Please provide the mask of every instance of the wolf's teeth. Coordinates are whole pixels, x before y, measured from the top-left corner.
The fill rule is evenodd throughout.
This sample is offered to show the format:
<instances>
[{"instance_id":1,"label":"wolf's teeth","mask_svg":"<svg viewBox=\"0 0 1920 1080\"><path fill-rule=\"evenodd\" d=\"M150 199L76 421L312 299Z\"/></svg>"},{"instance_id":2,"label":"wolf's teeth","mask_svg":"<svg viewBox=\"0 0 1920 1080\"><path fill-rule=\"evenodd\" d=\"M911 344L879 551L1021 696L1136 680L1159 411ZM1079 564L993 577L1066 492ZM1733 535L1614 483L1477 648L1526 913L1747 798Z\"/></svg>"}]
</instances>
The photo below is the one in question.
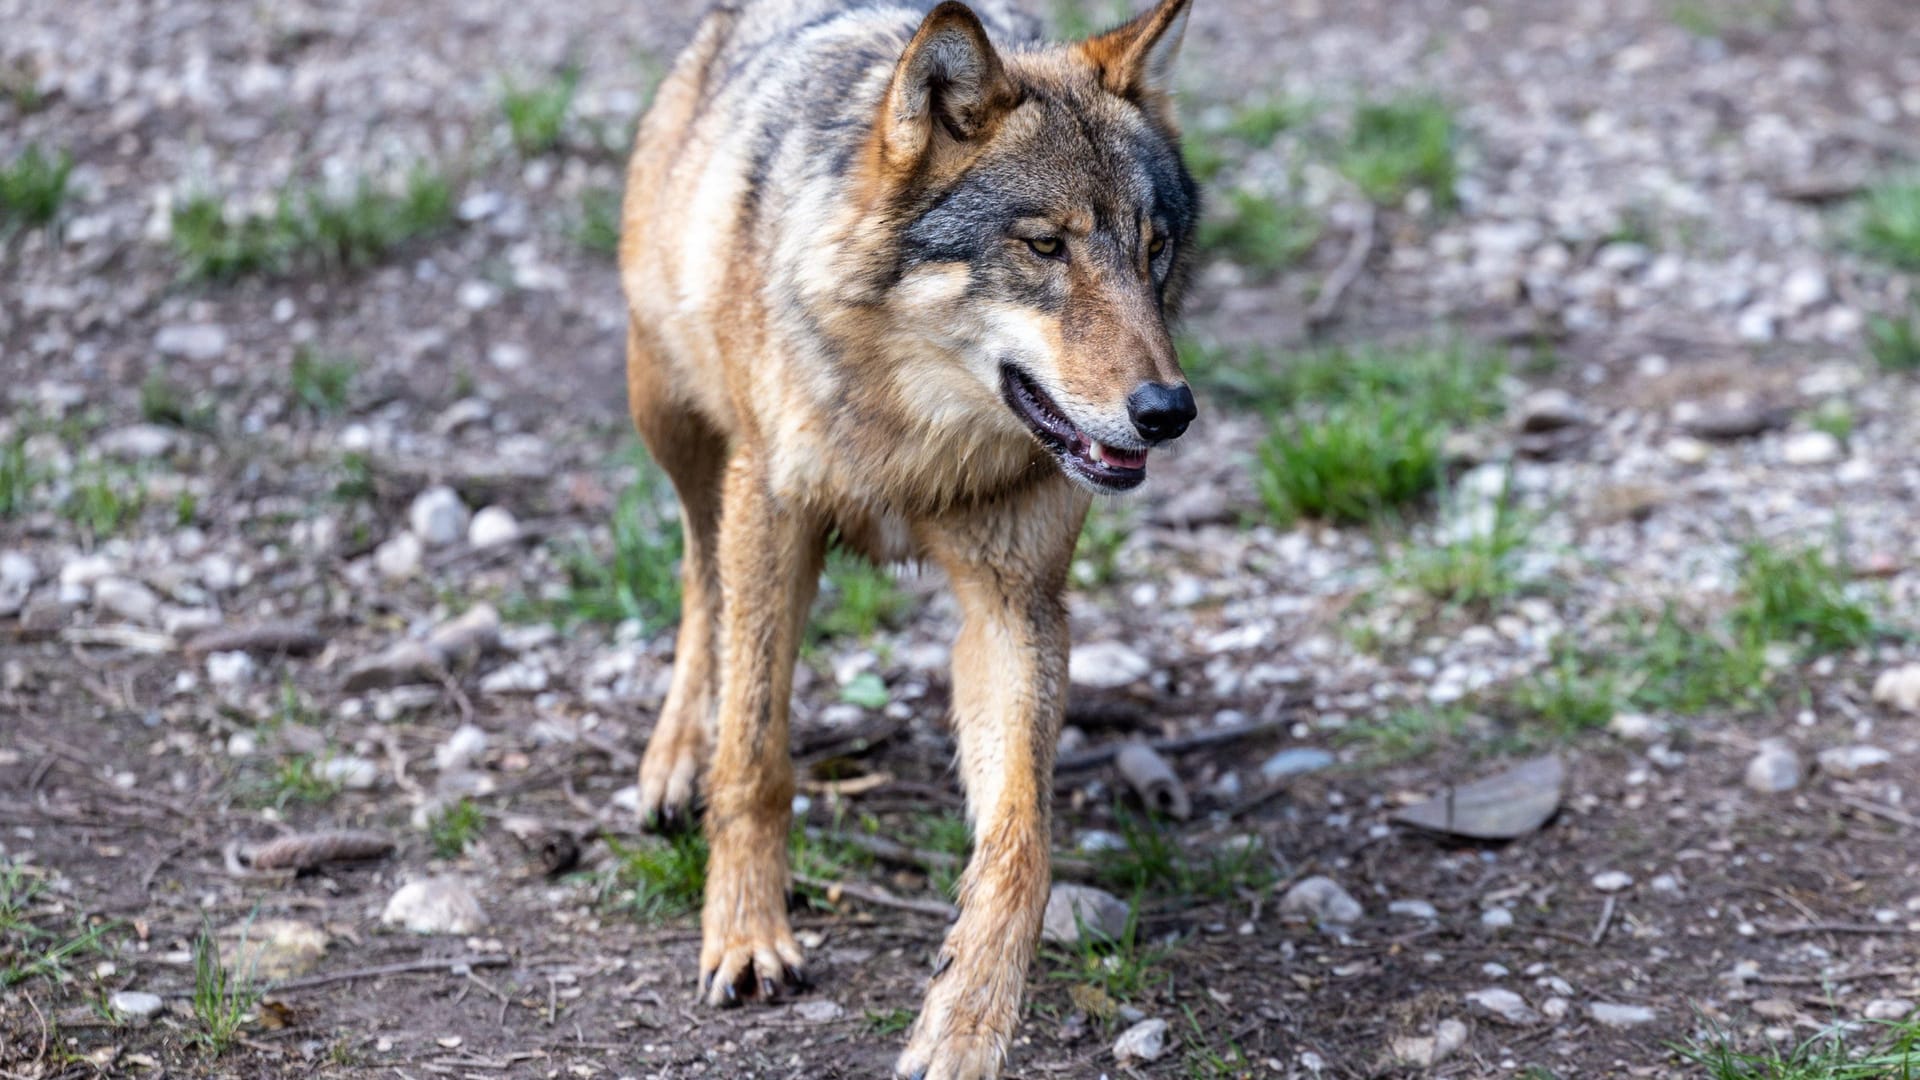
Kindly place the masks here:
<instances>
[{"instance_id":1,"label":"wolf's teeth","mask_svg":"<svg viewBox=\"0 0 1920 1080\"><path fill-rule=\"evenodd\" d=\"M1105 449L1101 444L1096 441L1090 441L1089 456L1095 463L1102 464L1108 464L1105 454Z\"/></svg>"}]
</instances>

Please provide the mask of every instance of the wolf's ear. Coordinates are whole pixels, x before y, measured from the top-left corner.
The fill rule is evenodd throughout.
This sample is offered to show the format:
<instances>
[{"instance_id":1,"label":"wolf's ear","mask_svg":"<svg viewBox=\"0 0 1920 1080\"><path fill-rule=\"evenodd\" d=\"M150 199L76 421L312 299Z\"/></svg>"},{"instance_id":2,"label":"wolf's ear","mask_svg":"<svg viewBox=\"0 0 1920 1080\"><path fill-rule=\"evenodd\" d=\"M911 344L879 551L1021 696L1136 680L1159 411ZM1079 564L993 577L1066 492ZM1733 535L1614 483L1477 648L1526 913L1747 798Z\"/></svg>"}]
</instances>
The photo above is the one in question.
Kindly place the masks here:
<instances>
[{"instance_id":1,"label":"wolf's ear","mask_svg":"<svg viewBox=\"0 0 1920 1080\"><path fill-rule=\"evenodd\" d=\"M1172 91L1173 67L1183 39L1192 0L1161 0L1154 9L1113 30L1082 43L1079 47L1081 55L1099 69L1104 87L1113 94L1138 102L1161 98Z\"/></svg>"},{"instance_id":2,"label":"wolf's ear","mask_svg":"<svg viewBox=\"0 0 1920 1080\"><path fill-rule=\"evenodd\" d=\"M1017 102L1017 94L978 16L960 0L946 0L928 14L898 63L880 121L883 145L891 163L915 164L944 141L962 144L980 137Z\"/></svg>"}]
</instances>

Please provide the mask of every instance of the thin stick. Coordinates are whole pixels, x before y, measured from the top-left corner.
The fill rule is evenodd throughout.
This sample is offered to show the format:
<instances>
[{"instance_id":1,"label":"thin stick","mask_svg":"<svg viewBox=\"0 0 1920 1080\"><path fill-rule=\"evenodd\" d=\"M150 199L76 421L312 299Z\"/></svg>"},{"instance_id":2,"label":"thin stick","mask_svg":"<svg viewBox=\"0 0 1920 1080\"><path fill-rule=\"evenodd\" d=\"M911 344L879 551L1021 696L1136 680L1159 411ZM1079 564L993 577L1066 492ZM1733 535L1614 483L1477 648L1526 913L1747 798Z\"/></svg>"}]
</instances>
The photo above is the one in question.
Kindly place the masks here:
<instances>
[{"instance_id":1,"label":"thin stick","mask_svg":"<svg viewBox=\"0 0 1920 1080\"><path fill-rule=\"evenodd\" d=\"M793 881L831 894L838 893L874 905L898 909L950 921L958 917L958 909L952 905L939 901L897 897L883 889L854 882L838 882L795 873Z\"/></svg>"},{"instance_id":2,"label":"thin stick","mask_svg":"<svg viewBox=\"0 0 1920 1080\"><path fill-rule=\"evenodd\" d=\"M1833 974L1814 974L1794 975L1790 974L1745 976L1741 981L1765 985L1787 986L1813 984L1837 984L1872 979L1900 978L1914 974L1915 969L1902 967L1871 969Z\"/></svg>"},{"instance_id":3,"label":"thin stick","mask_svg":"<svg viewBox=\"0 0 1920 1080\"><path fill-rule=\"evenodd\" d=\"M1371 200L1362 203L1361 218L1352 231L1350 244L1341 261L1327 280L1321 292L1309 309L1306 320L1310 329L1319 330L1336 317L1345 295L1361 274L1376 241L1376 210Z\"/></svg>"},{"instance_id":4,"label":"thin stick","mask_svg":"<svg viewBox=\"0 0 1920 1080\"><path fill-rule=\"evenodd\" d=\"M1789 936L1813 933L1822 933L1901 936L1917 933L1903 926L1891 925L1844 923L1817 922L1797 925L1774 925L1761 927L1768 934L1776 936Z\"/></svg>"},{"instance_id":5,"label":"thin stick","mask_svg":"<svg viewBox=\"0 0 1920 1080\"><path fill-rule=\"evenodd\" d=\"M1179 754L1235 741L1286 731L1292 726L1292 719L1276 719L1268 721L1209 730L1190 735L1149 741L1148 745L1162 754ZM1055 763L1056 774L1087 770L1105 765L1115 757L1124 744L1118 743L1063 756ZM1300 701L1288 701L1282 707L1291 708L1304 703Z\"/></svg>"},{"instance_id":6,"label":"thin stick","mask_svg":"<svg viewBox=\"0 0 1920 1080\"><path fill-rule=\"evenodd\" d=\"M1867 800L1849 796L1839 796L1839 801L1854 810L1911 828L1920 828L1920 819L1895 809L1877 804Z\"/></svg>"},{"instance_id":7,"label":"thin stick","mask_svg":"<svg viewBox=\"0 0 1920 1080\"><path fill-rule=\"evenodd\" d=\"M305 977L273 985L270 989L273 993L281 993L367 978L373 978L399 974L434 972L451 972L455 967L478 968L508 966L512 960L505 954L481 954L460 957L416 960L328 974Z\"/></svg>"},{"instance_id":8,"label":"thin stick","mask_svg":"<svg viewBox=\"0 0 1920 1080\"><path fill-rule=\"evenodd\" d=\"M1611 895L1606 898L1602 913L1591 939L1591 947L1598 948L1605 938L1613 920L1616 908L1617 898Z\"/></svg>"}]
</instances>

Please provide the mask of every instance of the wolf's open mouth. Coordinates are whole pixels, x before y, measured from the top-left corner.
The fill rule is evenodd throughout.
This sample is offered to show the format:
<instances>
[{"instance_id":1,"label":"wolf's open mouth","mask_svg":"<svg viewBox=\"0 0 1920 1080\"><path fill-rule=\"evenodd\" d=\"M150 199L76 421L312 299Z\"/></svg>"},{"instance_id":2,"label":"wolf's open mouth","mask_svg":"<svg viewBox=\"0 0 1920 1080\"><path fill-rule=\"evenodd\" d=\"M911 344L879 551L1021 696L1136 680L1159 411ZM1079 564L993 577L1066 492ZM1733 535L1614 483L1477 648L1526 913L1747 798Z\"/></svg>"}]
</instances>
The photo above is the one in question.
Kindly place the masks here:
<instances>
[{"instance_id":1,"label":"wolf's open mouth","mask_svg":"<svg viewBox=\"0 0 1920 1080\"><path fill-rule=\"evenodd\" d=\"M1035 382L1011 364L1002 364L1002 393L1009 407L1024 420L1033 432L1056 456L1069 473L1100 489L1117 492L1131 490L1145 480L1148 455L1147 450L1126 450L1101 444L1083 432Z\"/></svg>"}]
</instances>

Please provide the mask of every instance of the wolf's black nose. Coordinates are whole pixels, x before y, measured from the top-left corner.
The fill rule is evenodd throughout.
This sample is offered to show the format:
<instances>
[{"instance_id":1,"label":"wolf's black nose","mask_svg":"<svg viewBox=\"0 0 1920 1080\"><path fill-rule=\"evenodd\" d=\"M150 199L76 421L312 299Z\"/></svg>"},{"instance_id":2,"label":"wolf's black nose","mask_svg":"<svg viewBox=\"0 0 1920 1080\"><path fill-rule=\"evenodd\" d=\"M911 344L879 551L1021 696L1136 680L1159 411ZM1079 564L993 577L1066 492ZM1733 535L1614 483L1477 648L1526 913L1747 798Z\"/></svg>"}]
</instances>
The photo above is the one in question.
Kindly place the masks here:
<instances>
[{"instance_id":1,"label":"wolf's black nose","mask_svg":"<svg viewBox=\"0 0 1920 1080\"><path fill-rule=\"evenodd\" d=\"M1198 414L1195 401L1188 384L1169 385L1148 382L1137 388L1127 399L1130 417L1143 438L1153 443L1179 438Z\"/></svg>"}]
</instances>

